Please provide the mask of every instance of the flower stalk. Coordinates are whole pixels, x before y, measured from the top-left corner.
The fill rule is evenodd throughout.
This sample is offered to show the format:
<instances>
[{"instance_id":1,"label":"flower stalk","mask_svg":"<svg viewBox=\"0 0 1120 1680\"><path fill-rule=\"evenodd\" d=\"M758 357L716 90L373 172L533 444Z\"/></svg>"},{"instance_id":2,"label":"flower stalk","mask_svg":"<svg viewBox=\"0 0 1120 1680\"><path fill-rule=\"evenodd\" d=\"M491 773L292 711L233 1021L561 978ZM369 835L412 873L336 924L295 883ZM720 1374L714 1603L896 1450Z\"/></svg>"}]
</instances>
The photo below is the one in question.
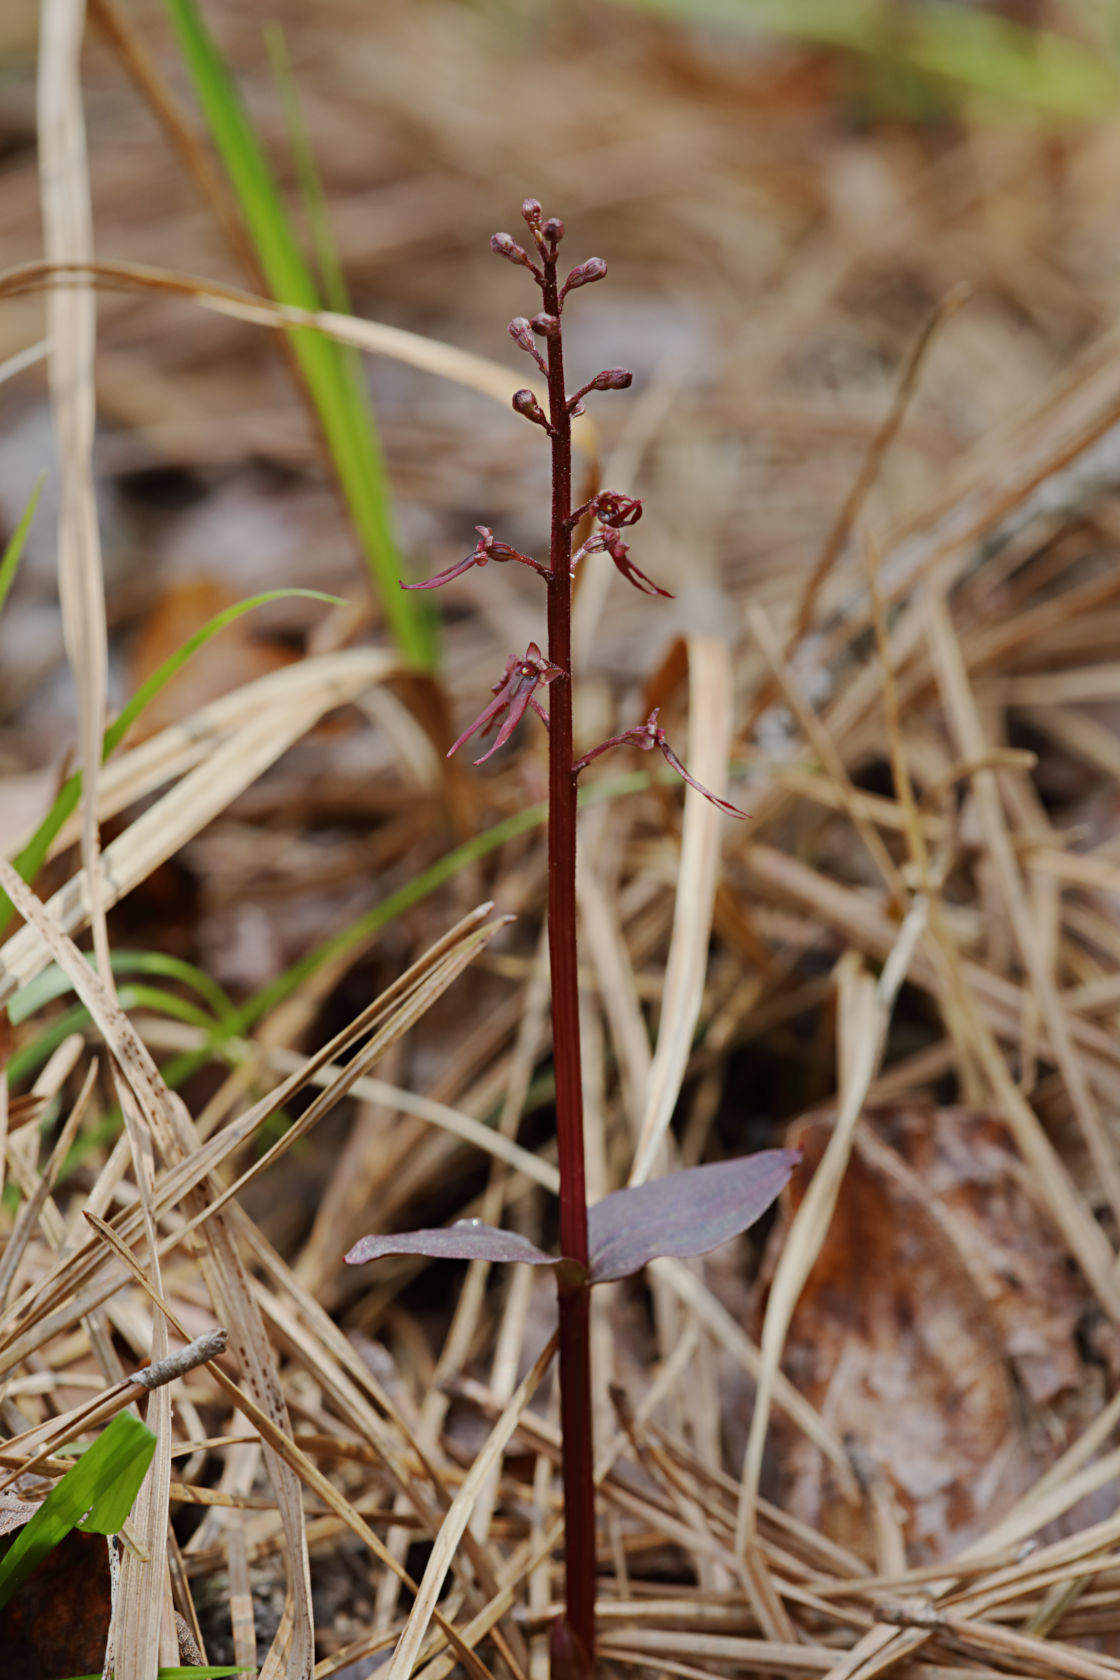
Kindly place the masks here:
<instances>
[{"instance_id":1,"label":"flower stalk","mask_svg":"<svg viewBox=\"0 0 1120 1680\"><path fill-rule=\"evenodd\" d=\"M632 376L625 368L606 368L569 394L565 380L562 316L568 294L607 275L606 262L591 257L559 281L558 250L565 228L528 198L521 211L530 235L531 250L501 232L490 240L494 252L530 272L540 290L542 309L530 319L519 315L508 325L509 336L546 377L547 413L528 387L513 394L513 409L548 435L551 453L550 541L547 565L499 541L487 526L475 527L480 541L467 557L413 588L436 588L489 561L515 560L542 576L547 590L547 655L533 642L521 658L511 657L492 691L494 697L450 749L449 756L475 735L497 734L480 764L507 741L526 711L533 710L548 727L548 922L560 1196L560 1262L526 1244L510 1253L508 1237L487 1227L362 1240L347 1257L353 1263L405 1249L438 1255L475 1253L554 1265L558 1291L562 1473L565 1520L565 1614L552 1629L553 1680L589 1680L595 1664L596 1537L590 1346L590 1291L593 1283L628 1274L655 1253L698 1253L752 1222L780 1189L797 1158L783 1150L745 1162L730 1215L718 1206L722 1187L701 1168L682 1176L689 1184L624 1193L596 1206L599 1270L590 1247L586 1192L577 955L576 855L578 778L584 767L615 746L657 749L688 784L726 813L741 818L745 814L700 786L674 754L654 711L646 723L614 735L577 760L574 755L571 619L573 570L587 556L605 552L626 580L646 595L670 596L632 563L622 532L637 524L643 508L638 499L603 489L577 510L572 508L572 420L589 394L628 388ZM573 532L590 515L598 526L573 556ZM684 1212L681 1231L670 1237L665 1194ZM619 1270L601 1260L614 1243L628 1258ZM761 1198L752 1201L751 1186L768 1172ZM536 695L548 688L547 713ZM690 1184L698 1200L689 1205Z\"/></svg>"}]
</instances>

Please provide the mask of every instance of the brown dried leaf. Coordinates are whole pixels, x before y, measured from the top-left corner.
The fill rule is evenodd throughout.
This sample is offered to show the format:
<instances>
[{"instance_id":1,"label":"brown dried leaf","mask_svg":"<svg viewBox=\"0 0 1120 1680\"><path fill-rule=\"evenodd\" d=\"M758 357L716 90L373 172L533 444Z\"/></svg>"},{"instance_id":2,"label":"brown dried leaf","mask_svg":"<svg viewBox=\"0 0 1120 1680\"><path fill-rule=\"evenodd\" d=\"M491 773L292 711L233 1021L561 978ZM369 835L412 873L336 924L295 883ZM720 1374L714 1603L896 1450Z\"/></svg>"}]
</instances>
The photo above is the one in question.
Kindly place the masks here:
<instances>
[{"instance_id":1,"label":"brown dried leaf","mask_svg":"<svg viewBox=\"0 0 1120 1680\"><path fill-rule=\"evenodd\" d=\"M867 1484L882 1478L898 1516L911 1563L948 1556L1006 1511L1053 1455L1051 1441L1032 1423L1022 1399L1047 1403L1082 1380L1074 1333L1087 1299L1055 1234L1028 1196L1008 1128L997 1116L969 1110L905 1108L877 1112L858 1134L829 1231L791 1323L784 1362L787 1373L849 1445L857 1472ZM782 1455L790 1509L855 1550L866 1550L866 1525L831 1495L831 1473L816 1447L797 1439ZM806 1160L790 1185L794 1211L832 1133L828 1117L815 1117L794 1129ZM771 1240L776 1255L784 1239L785 1218Z\"/></svg>"}]
</instances>

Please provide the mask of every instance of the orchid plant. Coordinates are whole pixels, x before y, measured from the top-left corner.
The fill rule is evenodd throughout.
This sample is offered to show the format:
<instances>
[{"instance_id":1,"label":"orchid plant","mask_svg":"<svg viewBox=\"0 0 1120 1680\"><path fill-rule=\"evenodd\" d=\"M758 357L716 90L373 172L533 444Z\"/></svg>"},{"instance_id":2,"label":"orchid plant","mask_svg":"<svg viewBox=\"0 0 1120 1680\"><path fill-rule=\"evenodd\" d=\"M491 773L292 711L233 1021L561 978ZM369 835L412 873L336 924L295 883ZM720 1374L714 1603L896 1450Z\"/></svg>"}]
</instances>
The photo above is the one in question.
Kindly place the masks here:
<instances>
[{"instance_id":1,"label":"orchid plant","mask_svg":"<svg viewBox=\"0 0 1120 1680\"><path fill-rule=\"evenodd\" d=\"M521 563L544 579L547 603L547 656L535 642L509 660L490 701L449 750L449 757L473 737L496 733L480 764L506 743L527 711L533 711L549 730L548 921L560 1195L560 1254L552 1257L526 1238L468 1219L448 1228L363 1237L345 1257L354 1265L394 1254L551 1266L558 1289L562 1472L565 1524L565 1610L551 1630L553 1674L585 1680L595 1665L596 1540L589 1317L591 1287L632 1275L655 1257L696 1257L745 1230L773 1203L800 1156L783 1148L688 1170L608 1195L589 1209L586 1202L577 966L576 869L577 785L580 772L601 755L619 746L658 751L690 787L732 818L746 815L696 782L670 746L655 709L645 722L613 736L577 758L574 753L571 642L572 581L579 563L605 553L628 583L649 596L672 598L633 564L623 535L642 518L641 501L607 489L572 509L572 422L588 394L628 388L632 375L623 368L606 369L569 394L564 370L562 315L569 293L605 277L608 265L598 257L576 265L561 283L557 266L564 225L530 198L520 208L529 233L528 250L504 232L491 237L493 251L529 273L541 292L541 312L509 322L508 334L546 378L547 413L531 388L514 393L513 409L549 436L552 471L550 546L547 564L495 538L490 527L476 526L479 541L464 559L411 589L433 589L492 561ZM590 526L590 532L573 551L576 530ZM547 711L538 696L548 689Z\"/></svg>"}]
</instances>

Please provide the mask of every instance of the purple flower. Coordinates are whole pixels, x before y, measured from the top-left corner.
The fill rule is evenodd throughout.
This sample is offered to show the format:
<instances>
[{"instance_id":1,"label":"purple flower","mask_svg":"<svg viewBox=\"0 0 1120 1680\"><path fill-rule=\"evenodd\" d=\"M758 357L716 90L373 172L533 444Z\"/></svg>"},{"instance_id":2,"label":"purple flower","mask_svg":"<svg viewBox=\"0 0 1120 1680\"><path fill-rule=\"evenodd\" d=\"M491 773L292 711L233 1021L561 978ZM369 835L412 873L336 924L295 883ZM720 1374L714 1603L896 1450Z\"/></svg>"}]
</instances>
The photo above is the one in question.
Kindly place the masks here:
<instances>
[{"instance_id":1,"label":"purple flower","mask_svg":"<svg viewBox=\"0 0 1120 1680\"><path fill-rule=\"evenodd\" d=\"M547 575L547 568L503 542L494 538L491 528L479 525L475 527L480 539L474 550L462 560L429 579L413 584L400 584L403 590L417 590L437 588L466 572L474 566L484 566L490 560L503 561L516 560L532 568L542 575Z\"/></svg>"},{"instance_id":2,"label":"purple flower","mask_svg":"<svg viewBox=\"0 0 1120 1680\"><path fill-rule=\"evenodd\" d=\"M527 708L531 706L547 725L548 716L534 696L537 688L549 684L562 674L561 668L546 659L535 642L530 642L523 659L509 658L503 678L491 689L495 697L456 741L446 755L449 759L472 735L487 732L504 710L507 714L490 749L474 764L481 764L508 740Z\"/></svg>"},{"instance_id":3,"label":"purple flower","mask_svg":"<svg viewBox=\"0 0 1120 1680\"><path fill-rule=\"evenodd\" d=\"M643 751L658 749L671 767L691 787L717 808L740 820L748 820L748 815L729 802L714 795L693 777L669 745L664 729L658 725L659 707L650 714L645 724L633 728L603 742L578 761L573 768L575 774L603 753L617 746L632 745Z\"/></svg>"}]
</instances>

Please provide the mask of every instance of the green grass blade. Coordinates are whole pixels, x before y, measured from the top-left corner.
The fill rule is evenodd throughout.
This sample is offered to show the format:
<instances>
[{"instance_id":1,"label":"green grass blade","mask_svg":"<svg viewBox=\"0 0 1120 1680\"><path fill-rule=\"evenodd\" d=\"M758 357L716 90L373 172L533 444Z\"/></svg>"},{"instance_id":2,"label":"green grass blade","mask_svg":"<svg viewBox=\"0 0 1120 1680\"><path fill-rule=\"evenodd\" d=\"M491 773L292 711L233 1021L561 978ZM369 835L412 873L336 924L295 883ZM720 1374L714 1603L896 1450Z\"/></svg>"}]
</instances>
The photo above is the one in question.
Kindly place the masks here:
<instances>
[{"instance_id":1,"label":"green grass blade","mask_svg":"<svg viewBox=\"0 0 1120 1680\"><path fill-rule=\"evenodd\" d=\"M388 481L376 425L348 364L334 343L309 329L293 329L289 337L313 401L368 564L379 603L401 651L421 669L430 669L435 659L429 620L399 586L402 570L393 530ZM229 72L193 0L166 0L173 26L212 137L228 173L269 286L278 302L313 310L322 306L315 283L292 229L269 165Z\"/></svg>"},{"instance_id":2,"label":"green grass blade","mask_svg":"<svg viewBox=\"0 0 1120 1680\"><path fill-rule=\"evenodd\" d=\"M130 699L103 736L103 758L107 758L120 743L147 706L178 672L192 655L221 630L248 611L276 600L297 597L316 600L333 605L343 604L337 597L317 591L298 588L285 588L262 593L235 604L215 615L159 666ZM46 860L53 841L77 806L81 797L82 773L74 773L63 786L37 830L14 860L14 866L24 881L32 882ZM12 906L6 895L0 892L0 935L4 931L12 913Z\"/></svg>"},{"instance_id":3,"label":"green grass blade","mask_svg":"<svg viewBox=\"0 0 1120 1680\"><path fill-rule=\"evenodd\" d=\"M157 1680L223 1680L227 1677L242 1673L252 1672L249 1668L226 1665L204 1665L185 1667L160 1667L157 1671ZM102 1673L71 1677L71 1680L102 1680Z\"/></svg>"},{"instance_id":4,"label":"green grass blade","mask_svg":"<svg viewBox=\"0 0 1120 1680\"><path fill-rule=\"evenodd\" d=\"M4 550L0 563L0 611L2 609L17 571L25 543L39 500L45 476L41 474L24 511Z\"/></svg>"},{"instance_id":5,"label":"green grass blade","mask_svg":"<svg viewBox=\"0 0 1120 1680\"><path fill-rule=\"evenodd\" d=\"M325 301L330 310L347 315L352 309L351 300L331 227L326 197L303 115L282 25L277 23L266 26L264 36L274 82L283 108L289 141ZM340 346L353 357L358 354L352 347Z\"/></svg>"},{"instance_id":6,"label":"green grass blade","mask_svg":"<svg viewBox=\"0 0 1120 1680\"><path fill-rule=\"evenodd\" d=\"M118 989L117 1000L124 1012L145 1008L201 1028L218 1044L236 1026L236 1017L223 1016L220 1021L179 996L161 989L127 981ZM13 1085L43 1065L56 1047L72 1032L85 1030L90 1024L90 1014L84 1004L73 1004L32 1038L13 1052L7 1065L9 1080Z\"/></svg>"},{"instance_id":7,"label":"green grass blade","mask_svg":"<svg viewBox=\"0 0 1120 1680\"><path fill-rule=\"evenodd\" d=\"M75 1004L37 1033L35 1037L12 1052L7 1065L8 1078L13 1088L40 1069L63 1041L73 1032L83 1030L90 1020L84 1005Z\"/></svg>"},{"instance_id":8,"label":"green grass blade","mask_svg":"<svg viewBox=\"0 0 1120 1680\"><path fill-rule=\"evenodd\" d=\"M208 1004L212 1015L220 1022L232 1021L237 1014L232 1001L216 981L192 964L182 959L160 952L123 949L112 950L110 961L114 974L123 975L147 973L178 981L192 990ZM69 994L73 988L69 977L56 965L52 965L11 996L8 1007L9 1018L13 1025L19 1025L33 1016L48 1003ZM96 961L91 954L87 958L92 968Z\"/></svg>"},{"instance_id":9,"label":"green grass blade","mask_svg":"<svg viewBox=\"0 0 1120 1680\"><path fill-rule=\"evenodd\" d=\"M127 1518L156 1448L156 1436L133 1415L125 1411L117 1416L57 1483L29 1522L19 1531L0 1563L0 1607L4 1606L31 1572L73 1529L109 1535L118 1532Z\"/></svg>"}]
</instances>

